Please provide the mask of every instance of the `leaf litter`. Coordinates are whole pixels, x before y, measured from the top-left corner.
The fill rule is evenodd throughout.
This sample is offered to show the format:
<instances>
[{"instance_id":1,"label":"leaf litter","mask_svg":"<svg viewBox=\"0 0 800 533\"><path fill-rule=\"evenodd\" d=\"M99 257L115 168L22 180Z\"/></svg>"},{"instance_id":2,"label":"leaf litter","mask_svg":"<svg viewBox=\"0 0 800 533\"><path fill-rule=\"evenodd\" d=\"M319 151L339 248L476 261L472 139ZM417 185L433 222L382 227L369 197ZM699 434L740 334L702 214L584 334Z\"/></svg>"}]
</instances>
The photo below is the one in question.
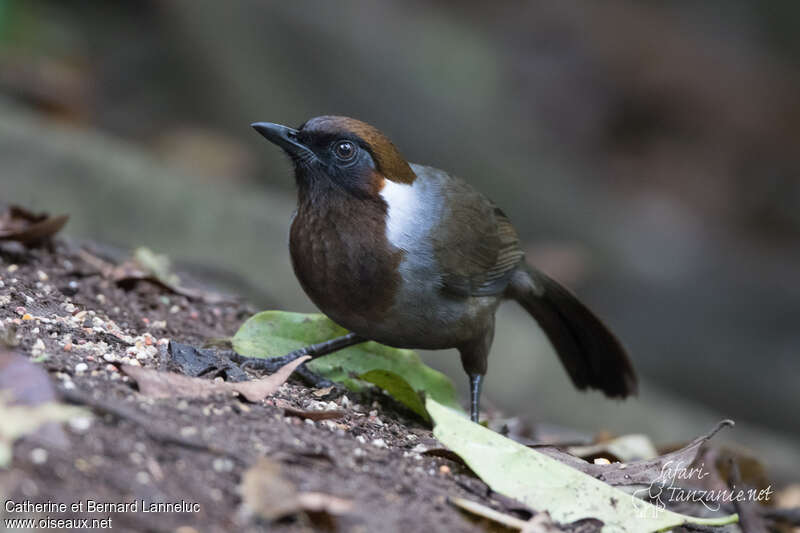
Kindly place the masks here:
<instances>
[{"instance_id":1,"label":"leaf litter","mask_svg":"<svg viewBox=\"0 0 800 533\"><path fill-rule=\"evenodd\" d=\"M206 531L256 531L264 528L230 513L242 502L233 489L247 470L265 455L281 465L280 474L302 493L334 496L354 503L350 512L334 515L339 530L438 530L461 532L485 530L485 522L475 522L446 503L448 498L464 498L531 521L523 506L491 490L456 461L421 454L432 439L418 416L409 416L386 396L364 389L321 402L333 390L312 390L289 381L264 402L246 404L227 394L149 403L144 395L135 393L117 366L104 362L104 355L117 360L133 346L116 338L153 339L153 353L139 361L148 368L180 368L167 346L172 339L201 346L205 338L230 336L244 316L242 306L193 301L149 282L125 290L106 277L74 273L93 269L76 253L56 240L53 249L31 249L24 257L0 255L5 264L13 257L14 281L0 268L0 298L11 299L11 306L0 306L0 323L4 338L11 330L21 353L32 354L40 347L49 358L41 365L65 392L79 392L93 408L109 415L97 417L86 436L66 432L73 446L59 454L51 452L47 468L38 468L29 460L36 444L26 436L19 439L9 474L0 473L0 493L20 498L14 479L36 484L41 495L55 501L81 497L120 499L128 497L132 479L136 479L136 492L148 498L184 498L202 503L202 517L161 516L117 515L120 527L135 530L172 530L188 524ZM302 509L272 523L269 530L294 531L308 527L314 511ZM318 421L288 414L285 406L302 411L344 411L343 418ZM24 321L15 309L26 303L26 295L36 296L34 316ZM200 373L207 378L227 371L224 361L211 361ZM564 531L597 531L597 527L586 521L557 526ZM770 520L791 518L793 509L777 509L761 513ZM608 449L594 453L614 458ZM96 350L79 350L92 343ZM177 462L190 467L177 469Z\"/></svg>"},{"instance_id":2,"label":"leaf litter","mask_svg":"<svg viewBox=\"0 0 800 533\"><path fill-rule=\"evenodd\" d=\"M0 214L0 240L8 240L15 241L25 244L36 244L52 237L64 227L69 219L68 215L51 216L45 213L36 214L20 206L12 205Z\"/></svg>"},{"instance_id":3,"label":"leaf litter","mask_svg":"<svg viewBox=\"0 0 800 533\"><path fill-rule=\"evenodd\" d=\"M218 394L226 394L237 393L249 401L255 403L263 400L278 390L286 381L294 370L309 359L308 355L286 364L273 374L256 380L237 382L225 382L187 376L171 372L162 372L151 369L136 366L122 365L120 369L122 373L130 377L136 381L141 394L156 398L193 397L206 397Z\"/></svg>"},{"instance_id":4,"label":"leaf litter","mask_svg":"<svg viewBox=\"0 0 800 533\"><path fill-rule=\"evenodd\" d=\"M520 501L535 510L548 512L557 522L565 524L588 518L601 520L605 533L617 533L659 531L687 524L708 525L724 525L737 521L736 515L713 518L699 518L682 515L647 503L561 462L469 421L460 414L428 398L425 405L434 422L434 436L461 457L474 472L495 491Z\"/></svg>"},{"instance_id":5,"label":"leaf litter","mask_svg":"<svg viewBox=\"0 0 800 533\"><path fill-rule=\"evenodd\" d=\"M330 520L331 516L346 514L353 510L353 502L347 499L319 492L302 492L289 480L282 475L280 464L266 457L262 457L256 463L244 472L239 488L242 501L240 512L245 515L254 515L268 522L300 512L315 514L322 513L329 515L323 519ZM324 517L311 517L318 520Z\"/></svg>"},{"instance_id":6,"label":"leaf litter","mask_svg":"<svg viewBox=\"0 0 800 533\"><path fill-rule=\"evenodd\" d=\"M92 416L84 409L59 403L51 382L42 368L31 362L25 357L0 348L0 468L7 466L12 458L12 447L15 441L24 436L34 437L38 441L51 446L62 448L66 445L66 438L58 423Z\"/></svg>"}]
</instances>

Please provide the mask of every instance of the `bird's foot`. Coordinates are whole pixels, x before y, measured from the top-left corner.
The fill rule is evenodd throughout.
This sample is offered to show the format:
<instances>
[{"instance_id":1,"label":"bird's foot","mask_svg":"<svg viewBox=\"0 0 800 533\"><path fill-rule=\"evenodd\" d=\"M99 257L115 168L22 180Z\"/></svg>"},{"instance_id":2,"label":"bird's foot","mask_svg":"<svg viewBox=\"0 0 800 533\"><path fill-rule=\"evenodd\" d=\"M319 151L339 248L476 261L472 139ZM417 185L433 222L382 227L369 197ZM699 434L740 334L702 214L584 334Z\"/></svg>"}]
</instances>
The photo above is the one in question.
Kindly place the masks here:
<instances>
[{"instance_id":1,"label":"bird's foot","mask_svg":"<svg viewBox=\"0 0 800 533\"><path fill-rule=\"evenodd\" d=\"M248 370L262 371L270 374L275 372L282 367L295 360L308 354L307 348L302 348L282 356L269 358L259 358L243 356L235 352L227 354L231 360L239 364L243 370Z\"/></svg>"}]
</instances>

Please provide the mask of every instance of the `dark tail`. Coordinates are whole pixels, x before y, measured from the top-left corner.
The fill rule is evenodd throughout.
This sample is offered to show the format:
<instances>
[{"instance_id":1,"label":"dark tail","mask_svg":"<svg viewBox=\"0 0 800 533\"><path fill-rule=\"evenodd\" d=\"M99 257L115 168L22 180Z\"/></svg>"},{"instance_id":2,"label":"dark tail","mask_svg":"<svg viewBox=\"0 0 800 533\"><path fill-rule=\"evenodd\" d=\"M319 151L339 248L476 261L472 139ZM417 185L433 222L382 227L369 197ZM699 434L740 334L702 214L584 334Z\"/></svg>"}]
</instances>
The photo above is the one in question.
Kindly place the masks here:
<instances>
[{"instance_id":1,"label":"dark tail","mask_svg":"<svg viewBox=\"0 0 800 533\"><path fill-rule=\"evenodd\" d=\"M583 304L569 291L554 280L528 265L524 265L512 275L507 294L513 298L533 316L547 335L576 387L582 390L588 387L602 390L608 397L624 397L637 393L637 379L630 360L623 346L613 333Z\"/></svg>"}]
</instances>

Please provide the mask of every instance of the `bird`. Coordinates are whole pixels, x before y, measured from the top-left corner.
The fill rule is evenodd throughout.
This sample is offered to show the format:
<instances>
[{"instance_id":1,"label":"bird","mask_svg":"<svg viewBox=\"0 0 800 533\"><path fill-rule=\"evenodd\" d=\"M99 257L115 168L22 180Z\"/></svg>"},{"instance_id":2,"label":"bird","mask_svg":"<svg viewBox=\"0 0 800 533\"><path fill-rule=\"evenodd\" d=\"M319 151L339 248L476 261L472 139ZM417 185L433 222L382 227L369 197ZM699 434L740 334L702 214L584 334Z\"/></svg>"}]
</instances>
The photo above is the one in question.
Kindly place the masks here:
<instances>
[{"instance_id":1,"label":"bird","mask_svg":"<svg viewBox=\"0 0 800 533\"><path fill-rule=\"evenodd\" d=\"M637 392L637 379L630 359L620 340L572 292L527 262L517 233L508 216L493 202L462 179L437 168L408 162L387 136L372 125L350 117L329 115L311 118L296 129L275 123L257 122L250 126L284 151L292 162L297 190L297 207L290 226L289 249L294 273L307 296L327 316L350 333L271 360L278 365L306 354L314 358L369 340L399 348L436 350L456 348L469 379L471 421L479 421L481 391L494 334L496 309L505 299L519 303L542 328L577 389L598 389L610 397L623 398ZM255 366L266 366L265 360L255 360Z\"/></svg>"}]
</instances>

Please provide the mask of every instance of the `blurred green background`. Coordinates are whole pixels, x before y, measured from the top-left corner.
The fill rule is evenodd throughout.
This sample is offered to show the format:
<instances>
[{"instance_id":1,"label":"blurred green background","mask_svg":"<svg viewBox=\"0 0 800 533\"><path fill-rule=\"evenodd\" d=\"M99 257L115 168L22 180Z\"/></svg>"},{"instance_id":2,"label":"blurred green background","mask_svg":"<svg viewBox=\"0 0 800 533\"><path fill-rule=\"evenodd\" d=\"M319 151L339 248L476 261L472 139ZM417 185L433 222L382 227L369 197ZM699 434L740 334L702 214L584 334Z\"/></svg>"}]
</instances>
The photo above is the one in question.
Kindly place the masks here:
<instances>
[{"instance_id":1,"label":"blurred green background","mask_svg":"<svg viewBox=\"0 0 800 533\"><path fill-rule=\"evenodd\" d=\"M574 391L542 335L522 311L510 304L502 309L485 390L486 402L531 420L595 430L650 433L657 442L683 441L728 416L740 424L725 436L753 448L779 473L800 476L800 34L800 4L793 0L631 2L302 2L181 0L119 1L0 0L0 201L73 216L67 234L126 247L147 245L227 288L247 295L257 306L313 311L291 272L285 240L295 195L287 159L248 127L253 120L298 124L319 114L348 114L385 130L409 160L439 167L464 177L494 199L511 216L527 246L530 260L577 291L613 328L630 348L642 381L640 398L621 403ZM466 384L456 353L425 354L463 389Z\"/></svg>"}]
</instances>

